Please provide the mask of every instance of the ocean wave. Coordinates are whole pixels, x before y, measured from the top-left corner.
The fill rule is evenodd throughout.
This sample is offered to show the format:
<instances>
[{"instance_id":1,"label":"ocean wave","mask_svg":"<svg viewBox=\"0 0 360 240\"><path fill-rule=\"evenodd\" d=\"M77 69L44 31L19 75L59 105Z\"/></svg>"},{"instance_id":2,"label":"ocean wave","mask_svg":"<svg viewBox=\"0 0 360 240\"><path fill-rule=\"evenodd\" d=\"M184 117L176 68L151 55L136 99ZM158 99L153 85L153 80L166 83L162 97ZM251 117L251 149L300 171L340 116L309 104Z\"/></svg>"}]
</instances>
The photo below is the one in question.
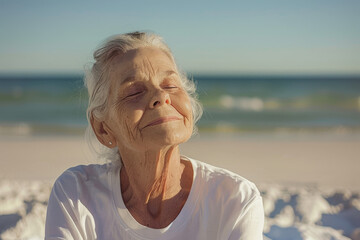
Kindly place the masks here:
<instances>
[{"instance_id":1,"label":"ocean wave","mask_svg":"<svg viewBox=\"0 0 360 240\"><path fill-rule=\"evenodd\" d=\"M225 95L220 97L220 104L224 107L229 109L233 108L242 110L261 111L264 109L264 103L262 99L258 98L239 97L239 98L234 97L227 95Z\"/></svg>"},{"instance_id":2,"label":"ocean wave","mask_svg":"<svg viewBox=\"0 0 360 240\"><path fill-rule=\"evenodd\" d=\"M271 98L253 97L233 96L225 94L218 97L216 103L205 101L204 107L210 106L213 107L221 107L227 109L231 109L249 111L253 111L258 112L266 110L280 110L297 109L302 110L309 109L334 109L343 110L360 111L360 96L356 97L352 97L340 96L328 94L320 94L297 97L298 98Z\"/></svg>"},{"instance_id":3,"label":"ocean wave","mask_svg":"<svg viewBox=\"0 0 360 240\"><path fill-rule=\"evenodd\" d=\"M24 123L17 123L19 124L3 125L5 124L0 125L0 135L4 136L5 135L9 135L24 136L28 136L32 134L34 129L32 128L30 124Z\"/></svg>"}]
</instances>

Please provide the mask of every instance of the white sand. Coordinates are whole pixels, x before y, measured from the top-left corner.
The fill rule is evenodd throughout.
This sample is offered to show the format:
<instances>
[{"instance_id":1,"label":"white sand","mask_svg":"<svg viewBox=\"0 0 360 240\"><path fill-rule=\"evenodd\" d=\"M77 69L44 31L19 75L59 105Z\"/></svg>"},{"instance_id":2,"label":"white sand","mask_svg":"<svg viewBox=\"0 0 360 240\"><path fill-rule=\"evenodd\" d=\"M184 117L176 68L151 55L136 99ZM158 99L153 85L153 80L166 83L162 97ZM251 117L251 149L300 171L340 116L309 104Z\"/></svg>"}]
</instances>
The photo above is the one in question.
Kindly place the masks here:
<instances>
[{"instance_id":1,"label":"white sand","mask_svg":"<svg viewBox=\"0 0 360 240\"><path fill-rule=\"evenodd\" d=\"M238 138L219 136L206 136L206 138L197 137L182 146L182 153L191 157L219 166L229 169L257 183L263 195L266 218L265 235L272 239L319 239L323 240L332 239L360 239L360 140L356 138L287 138L278 137L252 138L246 137ZM67 168L75 165L82 164L94 163L87 151L86 145L81 137L44 137L6 138L2 137L0 143L0 239L43 239L44 225L47 201L52 182Z\"/></svg>"}]
</instances>

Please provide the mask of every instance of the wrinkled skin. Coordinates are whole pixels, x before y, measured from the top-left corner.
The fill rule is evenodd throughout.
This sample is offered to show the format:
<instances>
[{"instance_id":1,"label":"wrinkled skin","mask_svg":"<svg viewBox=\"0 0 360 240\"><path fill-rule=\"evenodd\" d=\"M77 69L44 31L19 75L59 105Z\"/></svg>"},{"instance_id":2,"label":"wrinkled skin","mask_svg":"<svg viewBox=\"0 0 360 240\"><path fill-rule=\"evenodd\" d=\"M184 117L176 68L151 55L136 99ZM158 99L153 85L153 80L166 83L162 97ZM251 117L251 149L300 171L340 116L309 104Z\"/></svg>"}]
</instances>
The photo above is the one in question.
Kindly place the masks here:
<instances>
[{"instance_id":1,"label":"wrinkled skin","mask_svg":"<svg viewBox=\"0 0 360 240\"><path fill-rule=\"evenodd\" d=\"M192 168L190 163L180 159L179 144L188 140L192 133L193 125L191 105L190 100L186 92L182 87L176 65L168 55L160 49L149 47L145 47L129 51L113 59L110 72L111 88L108 99L107 113L104 120L92 119L92 126L99 141L108 147L118 147L123 162L123 166L120 173L122 197L126 206L135 219L142 224L154 228L163 228L172 222L180 212L188 196L192 182Z\"/></svg>"}]
</instances>

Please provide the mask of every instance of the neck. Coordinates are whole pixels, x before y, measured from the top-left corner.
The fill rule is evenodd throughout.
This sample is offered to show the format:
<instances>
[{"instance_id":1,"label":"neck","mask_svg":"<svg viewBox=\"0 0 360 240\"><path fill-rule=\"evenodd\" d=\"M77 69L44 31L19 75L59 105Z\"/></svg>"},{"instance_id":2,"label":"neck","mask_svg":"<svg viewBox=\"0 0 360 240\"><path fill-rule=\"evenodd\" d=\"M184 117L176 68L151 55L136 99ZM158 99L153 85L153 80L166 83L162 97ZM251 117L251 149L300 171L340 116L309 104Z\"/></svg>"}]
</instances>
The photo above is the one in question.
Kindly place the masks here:
<instances>
[{"instance_id":1,"label":"neck","mask_svg":"<svg viewBox=\"0 0 360 240\"><path fill-rule=\"evenodd\" d=\"M124 202L128 209L131 209L134 205L138 209L142 209L140 214L149 214L152 218L156 218L162 213L164 201L181 195L181 178L184 167L181 163L179 150L178 146L173 146L157 151L153 151L125 153L122 152L122 158L124 165L121 170L121 189Z\"/></svg>"}]
</instances>

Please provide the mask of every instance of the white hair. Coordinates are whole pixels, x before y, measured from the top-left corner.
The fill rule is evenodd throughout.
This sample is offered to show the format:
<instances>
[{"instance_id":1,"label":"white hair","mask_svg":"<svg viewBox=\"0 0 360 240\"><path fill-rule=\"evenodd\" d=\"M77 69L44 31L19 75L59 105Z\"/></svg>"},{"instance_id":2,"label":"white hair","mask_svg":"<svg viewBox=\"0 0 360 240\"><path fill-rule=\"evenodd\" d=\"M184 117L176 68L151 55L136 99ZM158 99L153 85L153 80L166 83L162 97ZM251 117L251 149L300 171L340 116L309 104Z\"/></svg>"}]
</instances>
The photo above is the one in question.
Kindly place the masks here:
<instances>
[{"instance_id":1,"label":"white hair","mask_svg":"<svg viewBox=\"0 0 360 240\"><path fill-rule=\"evenodd\" d=\"M102 158L113 163L118 166L121 164L121 160L118 148L113 148L111 149L101 144L97 139L91 125L91 118L95 117L100 120L104 119L107 109L107 104L110 86L110 80L108 75L112 59L131 50L146 47L156 47L164 51L173 61L175 64L175 60L169 48L164 42L161 37L155 34L146 32L134 32L131 33L116 35L109 38L95 51L93 56L95 61L90 68L85 71L84 83L88 90L89 98L87 113L88 126L87 127L85 136L91 150L95 151L99 158ZM203 110L196 93L196 87L193 81L187 78L186 74L177 69L181 80L182 87L185 89L190 99L192 108L193 124L194 122L193 134L197 133L197 128L195 124L201 117Z\"/></svg>"}]
</instances>

